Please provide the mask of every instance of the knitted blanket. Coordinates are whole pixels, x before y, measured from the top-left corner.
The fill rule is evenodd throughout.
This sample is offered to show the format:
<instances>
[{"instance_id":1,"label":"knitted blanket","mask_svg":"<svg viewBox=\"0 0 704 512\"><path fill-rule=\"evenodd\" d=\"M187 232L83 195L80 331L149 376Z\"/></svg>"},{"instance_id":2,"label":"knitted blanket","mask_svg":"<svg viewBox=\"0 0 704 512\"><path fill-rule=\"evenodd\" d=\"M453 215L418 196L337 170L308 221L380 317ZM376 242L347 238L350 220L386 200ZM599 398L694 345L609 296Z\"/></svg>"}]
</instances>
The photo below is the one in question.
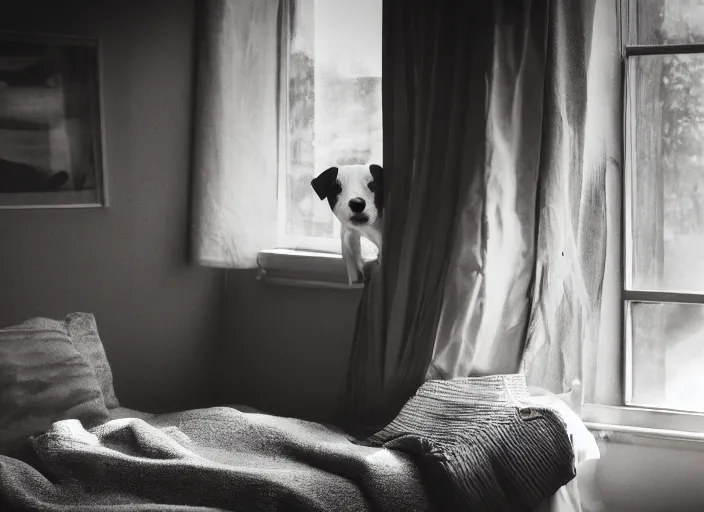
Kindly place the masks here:
<instances>
[{"instance_id":1,"label":"knitted blanket","mask_svg":"<svg viewBox=\"0 0 704 512\"><path fill-rule=\"evenodd\" d=\"M444 501L443 509L491 512L513 512L530 511L575 477L574 453L566 425L557 411L531 403L524 376L519 374L470 378L462 378L446 381L427 381L405 405L395 419L386 427L361 443L367 446L381 446L417 454L435 489L443 489L436 493Z\"/></svg>"},{"instance_id":2,"label":"knitted blanket","mask_svg":"<svg viewBox=\"0 0 704 512\"><path fill-rule=\"evenodd\" d=\"M404 453L356 445L342 433L315 423L260 414L243 413L231 408L220 407L153 416L145 420L134 418L116 419L86 431L76 419L56 422L47 432L33 439L18 458L0 456L0 511L23 510L48 512L61 511L202 511L206 510L251 511L432 511L416 464Z\"/></svg>"}]
</instances>

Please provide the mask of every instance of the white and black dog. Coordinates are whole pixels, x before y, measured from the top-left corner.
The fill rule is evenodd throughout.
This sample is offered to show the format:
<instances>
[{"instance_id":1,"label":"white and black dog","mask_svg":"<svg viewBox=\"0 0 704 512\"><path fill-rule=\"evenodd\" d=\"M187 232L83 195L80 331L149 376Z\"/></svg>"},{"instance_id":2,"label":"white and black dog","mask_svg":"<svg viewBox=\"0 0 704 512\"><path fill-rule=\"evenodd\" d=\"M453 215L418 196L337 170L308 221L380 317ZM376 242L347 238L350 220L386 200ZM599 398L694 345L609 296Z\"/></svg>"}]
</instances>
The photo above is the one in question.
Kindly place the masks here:
<instances>
[{"instance_id":1,"label":"white and black dog","mask_svg":"<svg viewBox=\"0 0 704 512\"><path fill-rule=\"evenodd\" d=\"M380 165L372 164L370 165L345 165L329 168L312 180L311 185L321 200L327 199L332 210L341 223L341 246L343 259L345 263L350 284L363 282L364 278L360 236L364 236L377 246L380 258L382 247L383 187L383 169Z\"/></svg>"}]
</instances>

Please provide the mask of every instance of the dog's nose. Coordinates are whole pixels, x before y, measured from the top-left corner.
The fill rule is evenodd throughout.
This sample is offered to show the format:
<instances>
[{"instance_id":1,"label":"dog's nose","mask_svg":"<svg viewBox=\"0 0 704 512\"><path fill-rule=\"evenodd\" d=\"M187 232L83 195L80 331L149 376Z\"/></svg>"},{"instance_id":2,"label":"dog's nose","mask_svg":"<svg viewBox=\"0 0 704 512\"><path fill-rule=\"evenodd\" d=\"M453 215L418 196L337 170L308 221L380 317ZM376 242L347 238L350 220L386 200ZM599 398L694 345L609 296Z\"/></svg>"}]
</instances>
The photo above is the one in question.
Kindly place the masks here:
<instances>
[{"instance_id":1,"label":"dog's nose","mask_svg":"<svg viewBox=\"0 0 704 512\"><path fill-rule=\"evenodd\" d=\"M355 213L360 213L364 211L366 204L365 200L361 198L353 198L348 203L351 210Z\"/></svg>"}]
</instances>

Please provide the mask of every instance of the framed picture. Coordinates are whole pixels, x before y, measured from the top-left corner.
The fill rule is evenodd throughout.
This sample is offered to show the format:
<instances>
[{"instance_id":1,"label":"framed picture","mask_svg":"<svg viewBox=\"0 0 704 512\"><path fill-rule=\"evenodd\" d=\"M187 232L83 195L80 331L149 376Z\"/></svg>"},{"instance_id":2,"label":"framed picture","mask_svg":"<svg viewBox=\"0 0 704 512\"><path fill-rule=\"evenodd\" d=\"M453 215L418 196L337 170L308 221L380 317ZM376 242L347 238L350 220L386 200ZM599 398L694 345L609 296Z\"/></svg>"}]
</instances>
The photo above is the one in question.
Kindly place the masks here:
<instances>
[{"instance_id":1,"label":"framed picture","mask_svg":"<svg viewBox=\"0 0 704 512\"><path fill-rule=\"evenodd\" d=\"M107 206L106 176L103 155L102 122L100 84L99 42L97 38L0 32L0 209L103 207Z\"/></svg>"}]
</instances>

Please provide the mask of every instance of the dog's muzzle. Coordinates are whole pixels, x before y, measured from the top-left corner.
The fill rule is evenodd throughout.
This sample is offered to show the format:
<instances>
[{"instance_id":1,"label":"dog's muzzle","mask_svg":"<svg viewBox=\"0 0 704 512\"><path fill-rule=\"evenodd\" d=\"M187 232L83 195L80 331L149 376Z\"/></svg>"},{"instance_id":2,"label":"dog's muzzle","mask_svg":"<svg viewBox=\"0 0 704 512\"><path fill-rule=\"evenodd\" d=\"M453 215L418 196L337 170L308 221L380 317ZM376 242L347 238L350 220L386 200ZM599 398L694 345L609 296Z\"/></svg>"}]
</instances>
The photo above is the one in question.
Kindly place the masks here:
<instances>
[{"instance_id":1,"label":"dog's muzzle","mask_svg":"<svg viewBox=\"0 0 704 512\"><path fill-rule=\"evenodd\" d=\"M358 225L362 225L366 224L369 220L369 217L365 214L354 214L350 216L350 221L354 224Z\"/></svg>"},{"instance_id":2,"label":"dog's muzzle","mask_svg":"<svg viewBox=\"0 0 704 512\"><path fill-rule=\"evenodd\" d=\"M350 220L353 224L360 225L366 224L368 222L369 218L367 214L363 213L366 207L366 202L363 198L357 197L349 200L348 205L350 209L353 213L350 217Z\"/></svg>"}]
</instances>

